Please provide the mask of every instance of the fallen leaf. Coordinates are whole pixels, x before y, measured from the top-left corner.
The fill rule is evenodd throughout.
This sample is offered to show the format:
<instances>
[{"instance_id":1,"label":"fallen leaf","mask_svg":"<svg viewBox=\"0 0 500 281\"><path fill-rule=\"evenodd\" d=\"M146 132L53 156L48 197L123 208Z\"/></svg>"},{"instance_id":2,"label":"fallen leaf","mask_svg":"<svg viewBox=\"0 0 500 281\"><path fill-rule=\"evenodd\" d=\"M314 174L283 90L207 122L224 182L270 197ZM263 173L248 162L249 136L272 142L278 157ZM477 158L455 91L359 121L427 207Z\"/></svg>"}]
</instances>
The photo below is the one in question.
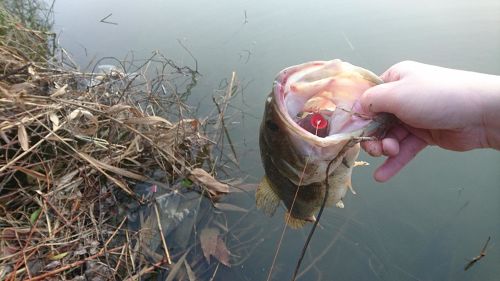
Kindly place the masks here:
<instances>
[{"instance_id":1,"label":"fallen leaf","mask_svg":"<svg viewBox=\"0 0 500 281\"><path fill-rule=\"evenodd\" d=\"M229 193L229 185L222 183L218 181L206 171L200 168L194 168L191 172L188 178L195 183L204 187L209 191L211 195L215 196L222 193Z\"/></svg>"},{"instance_id":2,"label":"fallen leaf","mask_svg":"<svg viewBox=\"0 0 500 281\"><path fill-rule=\"evenodd\" d=\"M81 114L81 110L80 109L76 109L74 110L69 114L67 118L68 118L68 121L71 121L76 118Z\"/></svg>"},{"instance_id":3,"label":"fallen leaf","mask_svg":"<svg viewBox=\"0 0 500 281\"><path fill-rule=\"evenodd\" d=\"M131 106L127 105L120 104L116 104L108 108L106 111L107 114L115 114L125 110L127 110L131 108Z\"/></svg>"},{"instance_id":4,"label":"fallen leaf","mask_svg":"<svg viewBox=\"0 0 500 281\"><path fill-rule=\"evenodd\" d=\"M181 186L184 187L188 188L192 186L193 183L188 179L185 179L181 180Z\"/></svg>"},{"instance_id":5,"label":"fallen leaf","mask_svg":"<svg viewBox=\"0 0 500 281\"><path fill-rule=\"evenodd\" d=\"M225 244L225 243L219 235L217 239L218 239L216 251L214 257L220 262L226 266L229 267L231 266L229 262L229 259L230 253Z\"/></svg>"},{"instance_id":6,"label":"fallen leaf","mask_svg":"<svg viewBox=\"0 0 500 281\"><path fill-rule=\"evenodd\" d=\"M75 109L67 116L67 120L73 125L74 134L78 134L90 136L94 135L97 131L99 126L98 119L90 111L82 109Z\"/></svg>"},{"instance_id":7,"label":"fallen leaf","mask_svg":"<svg viewBox=\"0 0 500 281\"><path fill-rule=\"evenodd\" d=\"M153 125L157 124L162 123L166 124L169 127L173 127L172 123L165 119L161 117L157 116L149 116L145 117L136 117L138 118L128 117L125 121L125 123L128 124L148 125Z\"/></svg>"},{"instance_id":8,"label":"fallen leaf","mask_svg":"<svg viewBox=\"0 0 500 281\"><path fill-rule=\"evenodd\" d=\"M219 234L219 230L216 228L205 228L201 231L200 236L201 248L208 263L210 263L210 256L214 254L216 250L217 244L217 238Z\"/></svg>"},{"instance_id":9,"label":"fallen leaf","mask_svg":"<svg viewBox=\"0 0 500 281\"><path fill-rule=\"evenodd\" d=\"M56 132L59 127L60 121L56 113L52 112L49 114L49 118L52 123L52 130Z\"/></svg>"},{"instance_id":10,"label":"fallen leaf","mask_svg":"<svg viewBox=\"0 0 500 281\"><path fill-rule=\"evenodd\" d=\"M64 258L64 257L68 255L68 252L64 252L56 255L49 256L49 259L54 261L56 260L60 260Z\"/></svg>"},{"instance_id":11,"label":"fallen leaf","mask_svg":"<svg viewBox=\"0 0 500 281\"><path fill-rule=\"evenodd\" d=\"M39 208L33 212L30 217L30 221L32 225L35 223L39 216L42 210L43 209Z\"/></svg>"},{"instance_id":12,"label":"fallen leaf","mask_svg":"<svg viewBox=\"0 0 500 281\"><path fill-rule=\"evenodd\" d=\"M18 139L20 143L21 147L24 151L27 151L29 148L29 141L27 133L25 126L22 123L18 125Z\"/></svg>"},{"instance_id":13,"label":"fallen leaf","mask_svg":"<svg viewBox=\"0 0 500 281\"><path fill-rule=\"evenodd\" d=\"M101 162L84 153L78 152L78 155L81 157L103 174L110 180L114 183L129 195L133 195L134 194L130 189L126 183L106 173L105 170L109 170L116 173L128 176L129 177L143 181L147 179L145 176L142 176L111 165Z\"/></svg>"},{"instance_id":14,"label":"fallen leaf","mask_svg":"<svg viewBox=\"0 0 500 281\"><path fill-rule=\"evenodd\" d=\"M78 154L83 158L83 159L87 161L91 164L104 170L110 171L116 174L141 181L146 181L147 177L130 171L126 169L120 168L109 164L103 161L96 159L89 155L82 152Z\"/></svg>"},{"instance_id":15,"label":"fallen leaf","mask_svg":"<svg viewBox=\"0 0 500 281\"><path fill-rule=\"evenodd\" d=\"M220 235L219 234L219 229L215 228L209 228L207 227L202 230L200 234L200 238L201 246L204 256L209 264L210 262L210 256L214 257L221 263L229 267L230 267L229 259L230 253Z\"/></svg>"},{"instance_id":16,"label":"fallen leaf","mask_svg":"<svg viewBox=\"0 0 500 281\"><path fill-rule=\"evenodd\" d=\"M66 93L66 89L68 85L69 84L65 84L65 85L56 90L53 94L50 95L52 98L60 96L65 94Z\"/></svg>"}]
</instances>

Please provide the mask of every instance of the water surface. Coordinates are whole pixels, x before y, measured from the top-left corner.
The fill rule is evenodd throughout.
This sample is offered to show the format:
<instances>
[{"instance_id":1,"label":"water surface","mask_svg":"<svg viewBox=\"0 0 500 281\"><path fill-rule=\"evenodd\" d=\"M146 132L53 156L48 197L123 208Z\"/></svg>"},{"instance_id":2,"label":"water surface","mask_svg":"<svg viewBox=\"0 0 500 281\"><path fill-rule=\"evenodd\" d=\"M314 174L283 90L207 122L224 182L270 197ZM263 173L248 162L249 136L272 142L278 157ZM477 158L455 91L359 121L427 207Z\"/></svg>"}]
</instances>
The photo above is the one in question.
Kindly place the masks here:
<instances>
[{"instance_id":1,"label":"water surface","mask_svg":"<svg viewBox=\"0 0 500 281\"><path fill-rule=\"evenodd\" d=\"M194 66L194 62L179 41L196 57L201 76L191 98L192 105L200 103L200 114L212 110L211 98L223 79L228 79L235 70L244 91L241 99L235 99L235 105L246 113L241 123L230 130L237 146L242 170L249 175L248 182L258 182L263 174L258 153L257 133L264 102L276 73L285 67L311 60L327 60L338 58L380 73L398 61L409 59L427 63L500 75L500 2L496 0L467 1L429 0L414 2L390 0L376 1L244 1L238 0L200 1L96 1L56 1L55 29L60 35L60 42L82 67L100 57L111 56L123 58L132 51L136 58L145 58L157 49L180 64ZM306 256L303 268L308 270L300 280L493 280L500 275L500 251L498 244L500 237L500 152L491 150L479 150L458 154L431 147L421 153L406 169L388 183L378 184L371 177L372 170L382 161L362 154L361 158L373 164L356 170L353 176L353 184L359 195L347 197L344 210L327 209ZM243 264L219 271L218 280L265 280L283 227L282 210L271 219L256 212L248 223L267 230L256 234L263 236L252 254ZM287 230L275 267L274 280L286 280L290 278L309 227L301 231ZM467 259L477 255L488 235L492 238L487 256L467 272L463 270ZM109 21L118 25L101 23L101 19L111 13ZM248 197L246 205L253 199Z\"/></svg>"}]
</instances>

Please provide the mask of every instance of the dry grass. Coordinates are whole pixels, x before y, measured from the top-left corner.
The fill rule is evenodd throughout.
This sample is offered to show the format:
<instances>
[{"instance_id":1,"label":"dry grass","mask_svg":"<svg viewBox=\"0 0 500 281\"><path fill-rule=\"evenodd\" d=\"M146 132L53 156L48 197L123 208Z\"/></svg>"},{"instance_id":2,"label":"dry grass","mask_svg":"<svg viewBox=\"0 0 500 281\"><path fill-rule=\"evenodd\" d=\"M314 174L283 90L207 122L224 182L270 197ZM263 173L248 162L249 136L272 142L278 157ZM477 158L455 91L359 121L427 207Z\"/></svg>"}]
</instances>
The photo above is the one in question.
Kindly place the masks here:
<instances>
[{"instance_id":1,"label":"dry grass","mask_svg":"<svg viewBox=\"0 0 500 281\"><path fill-rule=\"evenodd\" d=\"M197 242L173 254L177 264L170 266L171 257L157 206L158 199L136 191L137 184L168 192L187 186L216 200L219 191L204 192L212 185L222 185L209 175L236 165L234 147L229 158L223 154L224 135L230 141L224 115L234 89L235 77L231 78L230 86L221 98L214 98L217 110L213 119L200 120L186 117L189 108L183 103L196 83L197 71L187 67L180 67L157 52L139 64L135 61L115 61L119 66L104 66L101 60L89 74L63 67L64 63L71 60L62 49L58 62L42 51L48 52L50 34L14 25L15 33L26 33L12 37L9 44L0 44L0 280L71 280L136 279L162 268L178 274L181 263L186 276L194 276L185 257L193 247L200 247ZM127 205L154 207L155 213L149 218L141 218L140 229L133 232L128 224L129 213L120 206ZM155 235L161 235L160 250L144 248L144 241ZM191 171L201 167L207 171L198 187L193 184ZM145 224L157 230L147 234ZM198 253L197 263L203 263L203 255ZM19 46L32 44L37 47L26 49Z\"/></svg>"},{"instance_id":2,"label":"dry grass","mask_svg":"<svg viewBox=\"0 0 500 281\"><path fill-rule=\"evenodd\" d=\"M124 81L118 72L105 74L98 78L87 78L84 74L54 71L25 60L16 54L18 50L2 47L0 62L4 74L0 82L0 215L2 228L0 250L2 254L0 272L2 276L14 279L37 276L50 262L67 264L68 270L79 265L81 252L91 251L92 258L115 253L107 248L113 241L114 234L121 229L114 229L116 215L110 207L116 205L115 189L142 202L132 189L136 182L149 182L160 186L187 176L192 167L200 166L203 159L200 154L209 142L200 133L200 122L194 119L182 119L174 123L153 114L152 106L147 114L128 94L137 94L130 85L128 92L109 92L110 84ZM75 86L78 80L97 79L96 85L86 90L77 90ZM114 249L122 255L126 255L127 244ZM153 172L159 170L164 172L162 177L153 179ZM120 268L117 259L115 271Z\"/></svg>"}]
</instances>

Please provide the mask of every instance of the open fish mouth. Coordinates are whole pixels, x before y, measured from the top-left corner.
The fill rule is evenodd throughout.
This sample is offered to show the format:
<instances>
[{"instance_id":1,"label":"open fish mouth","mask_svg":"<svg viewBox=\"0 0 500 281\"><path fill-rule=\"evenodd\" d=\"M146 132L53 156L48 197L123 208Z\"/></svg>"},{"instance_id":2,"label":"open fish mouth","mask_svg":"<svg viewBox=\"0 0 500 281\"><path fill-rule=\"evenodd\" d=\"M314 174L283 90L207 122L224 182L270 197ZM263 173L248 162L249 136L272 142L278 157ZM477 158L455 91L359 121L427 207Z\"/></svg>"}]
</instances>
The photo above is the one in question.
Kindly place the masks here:
<instances>
[{"instance_id":1,"label":"open fish mouth","mask_svg":"<svg viewBox=\"0 0 500 281\"><path fill-rule=\"evenodd\" d=\"M278 75L274 85L274 97L284 122L288 124L290 130L316 145L325 146L331 143L357 134L369 125L372 120L371 117L361 115L353 112L354 105L366 89L383 82L376 75L369 71L339 60L325 61L317 61L291 67L284 70Z\"/></svg>"},{"instance_id":2,"label":"open fish mouth","mask_svg":"<svg viewBox=\"0 0 500 281\"><path fill-rule=\"evenodd\" d=\"M256 206L269 215L273 215L280 202L284 203L290 216L286 220L291 227L301 227L307 222L314 221L314 214L326 200L327 205L344 206L343 200L348 190L352 190L351 177L353 168L358 165L356 161L360 150L359 142L369 137L385 132L393 117L388 114L379 114L372 116L363 116L354 112L354 106L367 89L383 82L376 75L367 70L339 60L309 62L287 68L279 73L273 86L273 90L266 100L264 114L260 129L259 143L265 175L256 192Z\"/></svg>"}]
</instances>

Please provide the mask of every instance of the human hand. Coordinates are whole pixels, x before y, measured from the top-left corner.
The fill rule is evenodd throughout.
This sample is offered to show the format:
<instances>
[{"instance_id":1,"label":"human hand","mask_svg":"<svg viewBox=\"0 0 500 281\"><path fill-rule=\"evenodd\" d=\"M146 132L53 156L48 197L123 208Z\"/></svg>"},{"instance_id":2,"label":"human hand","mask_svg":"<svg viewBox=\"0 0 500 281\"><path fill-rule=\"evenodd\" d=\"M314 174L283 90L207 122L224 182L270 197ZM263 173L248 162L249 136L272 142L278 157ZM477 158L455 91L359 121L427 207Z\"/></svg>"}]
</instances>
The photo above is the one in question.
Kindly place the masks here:
<instances>
[{"instance_id":1,"label":"human hand","mask_svg":"<svg viewBox=\"0 0 500 281\"><path fill-rule=\"evenodd\" d=\"M374 177L377 181L385 182L395 175L423 149L428 145L436 145L449 150L462 151L487 147L500 149L500 77L498 76L445 68L410 61L406 61L395 64L380 76L386 83L368 89L360 99L361 113L372 114L380 112L387 112L395 114L401 122L391 129L381 141L370 141L362 143L362 147L372 156L388 156L387 160L374 172Z\"/></svg>"}]
</instances>

